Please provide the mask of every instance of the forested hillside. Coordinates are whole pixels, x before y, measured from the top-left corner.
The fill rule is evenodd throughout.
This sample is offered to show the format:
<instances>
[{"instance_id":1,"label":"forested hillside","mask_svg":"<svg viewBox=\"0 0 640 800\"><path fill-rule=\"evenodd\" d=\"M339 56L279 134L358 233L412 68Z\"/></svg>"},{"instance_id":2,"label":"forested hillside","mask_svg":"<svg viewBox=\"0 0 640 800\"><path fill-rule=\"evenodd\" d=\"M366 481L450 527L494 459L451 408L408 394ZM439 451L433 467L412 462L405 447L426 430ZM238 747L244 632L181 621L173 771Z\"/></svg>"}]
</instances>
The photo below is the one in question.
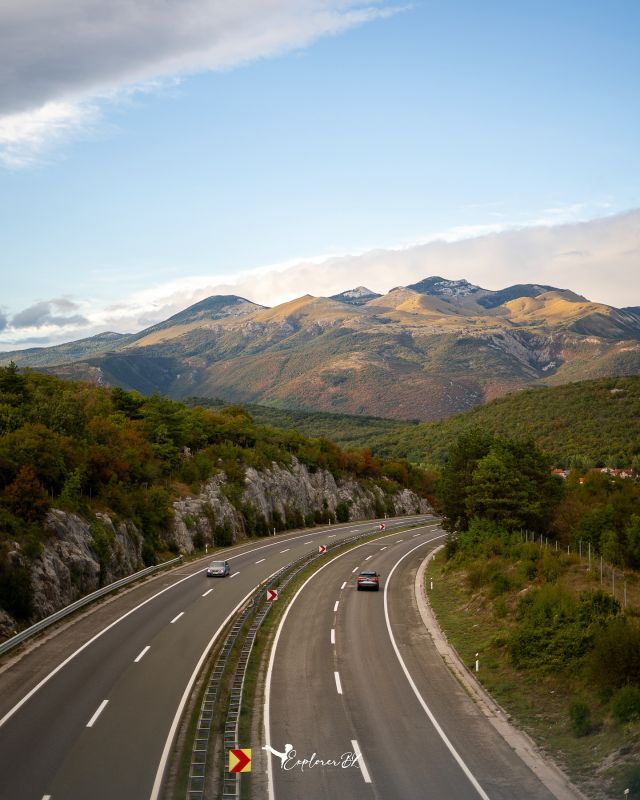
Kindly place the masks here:
<instances>
[{"instance_id":1,"label":"forested hillside","mask_svg":"<svg viewBox=\"0 0 640 800\"><path fill-rule=\"evenodd\" d=\"M243 406L249 413L255 422L260 425L267 425L286 430L296 430L305 436L313 438L328 438L343 447L359 449L375 447L381 438L388 434L390 439L400 438L400 434L418 425L417 421L402 421L366 416L276 408L257 404L247 404ZM220 409L226 405L223 400L197 397L187 399L187 404L191 406L201 405L206 408Z\"/></svg>"},{"instance_id":2,"label":"forested hillside","mask_svg":"<svg viewBox=\"0 0 640 800\"><path fill-rule=\"evenodd\" d=\"M393 503L384 499L406 488L424 497L429 492L429 477L422 470L401 461L381 461L366 451L347 451L326 439L309 439L296 432L256 425L243 408L229 407L216 411L188 407L158 396L146 397L119 389L101 388L31 372L21 373L13 364L0 369L0 606L21 620L30 617L30 569L51 532L44 523L51 508L74 513L91 524L92 549L98 562L108 564L115 551L114 536L95 514L107 513L109 520L123 520L134 526L142 560L148 565L164 554L173 541L166 531L171 530L174 500L198 493L206 480L219 477L225 498L245 533L266 534L269 527L280 529L329 520L329 509L325 503L324 519L304 518L299 508L264 519L242 500L247 469L269 470L302 464L310 474L323 469L338 479L348 478L364 488L377 486L376 512L393 513ZM350 519L346 503L333 510L334 516Z\"/></svg>"},{"instance_id":3,"label":"forested hillside","mask_svg":"<svg viewBox=\"0 0 640 800\"><path fill-rule=\"evenodd\" d=\"M566 481L551 474L547 457L532 444L495 437L478 429L462 434L452 446L439 484L438 501L449 534L444 559L433 562L428 576L430 600L447 635L467 665L480 655L480 680L519 723L570 772L589 798L620 798L625 788L640 788L640 483L591 470L584 477L572 472Z\"/></svg>"},{"instance_id":4,"label":"forested hillside","mask_svg":"<svg viewBox=\"0 0 640 800\"><path fill-rule=\"evenodd\" d=\"M412 425L369 440L368 444L377 455L406 458L415 463L441 464L452 444L461 433L476 427L489 432L512 438L530 438L549 455L556 466L640 466L640 377L630 376L573 383L558 387L530 390L512 394L471 410L437 422Z\"/></svg>"}]
</instances>

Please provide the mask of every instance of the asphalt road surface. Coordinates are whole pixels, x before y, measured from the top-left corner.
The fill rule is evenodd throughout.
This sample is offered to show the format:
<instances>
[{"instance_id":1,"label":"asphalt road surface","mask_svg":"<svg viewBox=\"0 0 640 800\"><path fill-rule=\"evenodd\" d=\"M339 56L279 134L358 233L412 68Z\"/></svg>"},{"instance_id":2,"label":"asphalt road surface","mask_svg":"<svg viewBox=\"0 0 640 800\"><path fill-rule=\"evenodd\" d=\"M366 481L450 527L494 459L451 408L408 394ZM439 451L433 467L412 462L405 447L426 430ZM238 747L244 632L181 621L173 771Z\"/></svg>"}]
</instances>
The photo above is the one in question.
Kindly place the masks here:
<instances>
[{"instance_id":1,"label":"asphalt road surface","mask_svg":"<svg viewBox=\"0 0 640 800\"><path fill-rule=\"evenodd\" d=\"M444 539L436 524L361 545L322 568L302 589L284 617L267 678L265 714L266 740L281 755L291 746L286 758L270 755L270 800L328 799L400 800L547 800L553 796L493 728L445 666L424 627L415 601L414 580L419 563ZM356 591L357 572L370 567L382 574L379 592ZM349 752L360 756L353 766Z\"/></svg>"},{"instance_id":2,"label":"asphalt road surface","mask_svg":"<svg viewBox=\"0 0 640 800\"><path fill-rule=\"evenodd\" d=\"M76 618L19 657L5 655L0 666L0 800L143 800L157 798L177 712L200 660L227 619L256 585L287 563L322 544L377 527L370 521L292 534L287 534L228 549L153 578ZM212 558L227 558L231 563L231 576L223 579L207 579L203 570ZM387 527L415 522L416 518L387 520Z\"/></svg>"}]
</instances>

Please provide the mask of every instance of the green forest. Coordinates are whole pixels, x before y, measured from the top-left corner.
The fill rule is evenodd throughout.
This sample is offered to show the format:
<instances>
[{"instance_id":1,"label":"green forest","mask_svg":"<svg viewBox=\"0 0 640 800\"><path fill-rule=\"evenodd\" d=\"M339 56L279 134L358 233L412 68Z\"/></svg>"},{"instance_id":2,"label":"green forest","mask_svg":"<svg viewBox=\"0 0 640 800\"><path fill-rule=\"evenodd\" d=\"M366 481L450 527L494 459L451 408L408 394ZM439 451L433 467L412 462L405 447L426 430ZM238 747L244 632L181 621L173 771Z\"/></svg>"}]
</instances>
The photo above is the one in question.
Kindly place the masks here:
<instances>
[{"instance_id":1,"label":"green forest","mask_svg":"<svg viewBox=\"0 0 640 800\"><path fill-rule=\"evenodd\" d=\"M445 462L448 451L460 433L476 427L509 438L530 438L551 457L554 466L586 468L591 466L634 467L640 470L640 377L630 376L577 382L557 387L540 388L513 393L462 413L435 422L425 423L321 412L279 409L257 405L246 405L247 409L256 422L284 429L295 429L307 436L329 438L342 446L369 449L378 457L406 459L417 464L441 466ZM196 398L189 403L224 407L224 401Z\"/></svg>"},{"instance_id":2,"label":"green forest","mask_svg":"<svg viewBox=\"0 0 640 800\"><path fill-rule=\"evenodd\" d=\"M50 507L77 512L91 521L97 511L106 511L118 518L132 521L144 537L142 555L146 564L154 564L166 546L160 534L171 525L173 499L199 490L202 483L218 471L226 474L225 494L245 517L247 533L266 534L269 527L282 528L329 521L325 519L282 519L258 520L242 503L245 467L266 468L274 462L287 466L295 457L312 471L327 469L336 477L350 476L363 483L377 481L388 495L406 486L424 497L432 490L432 476L401 460L380 460L366 450L347 451L325 438L309 439L298 433L255 424L245 409L233 406L214 410L188 406L157 396L145 397L116 388L104 388L28 371L22 372L12 363L0 369L0 605L20 618L28 617L28 560L38 553L46 535L43 522ZM17 543L24 559L8 558ZM391 505L381 504L380 513L392 513Z\"/></svg>"},{"instance_id":3,"label":"green forest","mask_svg":"<svg viewBox=\"0 0 640 800\"><path fill-rule=\"evenodd\" d=\"M443 464L449 449L460 433L476 427L509 438L530 438L550 456L554 466L585 468L591 466L630 467L640 468L640 377L631 376L578 382L557 387L529 390L511 394L458 415L432 423L408 424L404 429L369 440L368 445L376 455L406 458L415 463Z\"/></svg>"},{"instance_id":4,"label":"green forest","mask_svg":"<svg viewBox=\"0 0 640 800\"><path fill-rule=\"evenodd\" d=\"M470 530L498 529L508 534L525 532L534 537L542 536L556 540L562 548L584 549L603 556L609 565L640 570L640 483L636 480L616 478L596 470L585 472L575 471L565 480L551 473L551 460L533 441L505 439L480 429L473 429L460 435L451 448L436 489L437 508L443 516L443 526L454 535L450 545L455 547L456 535L465 535L466 542Z\"/></svg>"},{"instance_id":5,"label":"green forest","mask_svg":"<svg viewBox=\"0 0 640 800\"><path fill-rule=\"evenodd\" d=\"M620 797L625 787L640 791L640 767L637 762L640 718L640 483L593 470L571 472L566 481L550 473L551 460L531 441L506 439L477 428L462 433L450 448L437 490L438 503L448 535L443 561L431 565L428 577L431 601L448 636L468 665L481 652L482 682L518 721L568 765L575 778L589 790L598 786L598 797Z\"/></svg>"}]
</instances>

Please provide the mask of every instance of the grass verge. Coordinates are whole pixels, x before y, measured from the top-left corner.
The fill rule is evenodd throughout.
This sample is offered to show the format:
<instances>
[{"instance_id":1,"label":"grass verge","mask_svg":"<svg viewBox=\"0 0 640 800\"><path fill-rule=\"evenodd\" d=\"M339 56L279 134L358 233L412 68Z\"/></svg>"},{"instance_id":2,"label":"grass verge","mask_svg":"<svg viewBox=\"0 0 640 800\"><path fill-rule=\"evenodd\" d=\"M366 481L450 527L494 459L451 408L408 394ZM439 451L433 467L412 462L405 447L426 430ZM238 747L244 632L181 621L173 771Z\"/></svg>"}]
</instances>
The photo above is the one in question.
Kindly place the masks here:
<instances>
[{"instance_id":1,"label":"grass verge","mask_svg":"<svg viewBox=\"0 0 640 800\"><path fill-rule=\"evenodd\" d=\"M467 666L473 670L478 652L480 669L476 676L517 725L534 739L542 751L558 763L587 796L596 800L624 799L624 790L629 788L629 800L640 797L640 720L637 715L622 724L612 713L611 695L590 678L588 646L584 654L569 651L573 641L568 639L566 662L559 661L553 668L533 654L529 664L514 664L512 641L522 629L523 610L528 595L534 598L535 590L555 593L569 605L585 595L602 589L598 572L587 568L578 558L561 553L541 552L536 544L530 552L522 548L516 553L446 559L444 552L429 564L425 577L427 592L440 626ZM626 613L631 619L640 614L640 583L636 574L627 576ZM544 622L554 634L562 635L568 623L557 610L555 617ZM586 710L586 724L576 726L572 704ZM622 600L621 587L616 597Z\"/></svg>"}]
</instances>

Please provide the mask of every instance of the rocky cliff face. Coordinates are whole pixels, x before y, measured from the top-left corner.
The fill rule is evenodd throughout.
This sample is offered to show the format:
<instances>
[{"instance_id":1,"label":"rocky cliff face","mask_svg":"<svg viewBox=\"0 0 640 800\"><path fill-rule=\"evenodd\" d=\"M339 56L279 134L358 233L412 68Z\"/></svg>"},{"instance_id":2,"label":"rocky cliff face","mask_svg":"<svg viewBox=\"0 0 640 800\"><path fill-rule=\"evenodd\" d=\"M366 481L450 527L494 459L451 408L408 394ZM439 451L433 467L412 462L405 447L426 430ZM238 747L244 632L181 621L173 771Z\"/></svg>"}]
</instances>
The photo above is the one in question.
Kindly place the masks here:
<instances>
[{"instance_id":1,"label":"rocky cliff face","mask_svg":"<svg viewBox=\"0 0 640 800\"><path fill-rule=\"evenodd\" d=\"M294 458L291 466L287 467L274 463L270 469L260 471L250 468L246 471L244 486L241 493L241 507L251 508L254 518L262 517L271 528L274 517L284 524L316 514L328 514L335 521L338 507L342 502L348 506L349 519L355 520L371 518L381 515L385 506L391 514L400 515L431 511L428 502L407 489L387 496L379 486L364 488L354 480L348 479L337 481L331 473L325 470L311 471ZM230 501L225 494L224 474L219 474L207 482L199 495L174 502L174 541L181 553L193 552L195 543L213 543L215 530L226 525L234 540L246 534L246 518Z\"/></svg>"},{"instance_id":2,"label":"rocky cliff face","mask_svg":"<svg viewBox=\"0 0 640 800\"><path fill-rule=\"evenodd\" d=\"M229 487L222 472L206 483L199 494L174 502L174 529L167 532L166 544L186 554L215 541L217 531L223 531L229 544L247 534L247 508L255 520L261 518L271 529L276 519L278 528L301 526L312 517L335 520L340 504L351 520L372 518L386 513L399 515L430 511L429 504L407 489L390 495L372 483L367 489L351 479L337 480L326 470L311 471L295 459L289 467L273 463L270 469L259 471L251 468L246 471L244 487ZM144 568L142 553L143 537L131 522L114 523L107 514L98 513L92 522L74 514L53 508L45 520L46 537L41 552L31 560L31 576L33 591L33 622L43 618L102 586ZM16 627L16 622L0 608L0 636L10 636ZM8 558L24 563L26 556L16 543Z\"/></svg>"},{"instance_id":3,"label":"rocky cliff face","mask_svg":"<svg viewBox=\"0 0 640 800\"><path fill-rule=\"evenodd\" d=\"M54 509L48 513L45 525L49 534L40 556L33 561L32 573L36 618L42 618L71 603L80 597L144 567L141 557L142 537L132 523L119 522L116 526L106 514L97 514L97 522L91 523L75 514Z\"/></svg>"}]
</instances>

